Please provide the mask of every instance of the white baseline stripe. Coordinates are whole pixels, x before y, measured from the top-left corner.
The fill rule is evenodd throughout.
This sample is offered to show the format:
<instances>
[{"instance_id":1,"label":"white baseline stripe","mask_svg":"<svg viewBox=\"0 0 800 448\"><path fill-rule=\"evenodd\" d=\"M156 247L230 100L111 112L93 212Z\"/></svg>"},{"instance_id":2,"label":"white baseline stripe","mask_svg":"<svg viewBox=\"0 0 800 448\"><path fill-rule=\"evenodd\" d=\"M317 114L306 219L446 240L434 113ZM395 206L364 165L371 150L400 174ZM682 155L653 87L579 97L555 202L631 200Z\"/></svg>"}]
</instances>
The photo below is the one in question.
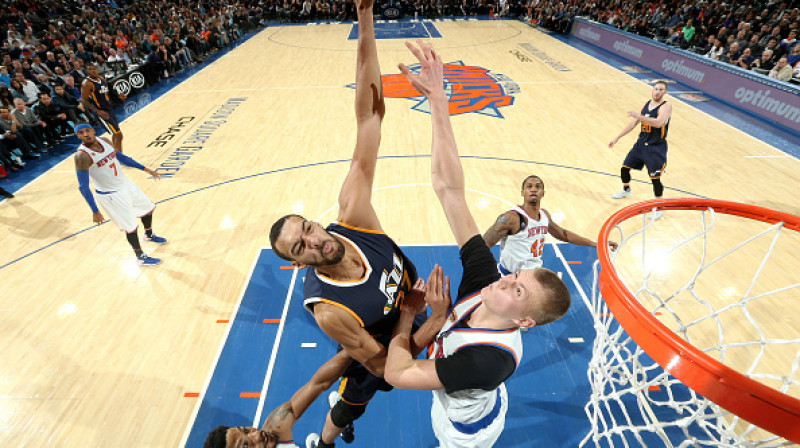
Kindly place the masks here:
<instances>
[{"instance_id":1,"label":"white baseline stripe","mask_svg":"<svg viewBox=\"0 0 800 448\"><path fill-rule=\"evenodd\" d=\"M249 283L259 258L257 255L254 259L247 277L243 285L237 302L232 312L223 337L218 348L216 355L208 374L204 385L197 399L194 409L190 418L179 446L185 447L190 433L209 385L230 332L234 320L242 301L244 293ZM263 248L259 248L259 255Z\"/></svg>"},{"instance_id":2,"label":"white baseline stripe","mask_svg":"<svg viewBox=\"0 0 800 448\"><path fill-rule=\"evenodd\" d=\"M557 256L562 262L566 270L576 287L587 308L591 312L592 307L590 302L584 291L566 260L557 244L549 243L553 248Z\"/></svg>"},{"instance_id":3,"label":"white baseline stripe","mask_svg":"<svg viewBox=\"0 0 800 448\"><path fill-rule=\"evenodd\" d=\"M291 301L291 297L297 277L298 269L294 268L291 280L288 289L281 318L275 339L263 385L260 396L256 414L253 421L252 427L261 428L260 422L262 412L269 386L282 336L287 314Z\"/></svg>"}]
</instances>

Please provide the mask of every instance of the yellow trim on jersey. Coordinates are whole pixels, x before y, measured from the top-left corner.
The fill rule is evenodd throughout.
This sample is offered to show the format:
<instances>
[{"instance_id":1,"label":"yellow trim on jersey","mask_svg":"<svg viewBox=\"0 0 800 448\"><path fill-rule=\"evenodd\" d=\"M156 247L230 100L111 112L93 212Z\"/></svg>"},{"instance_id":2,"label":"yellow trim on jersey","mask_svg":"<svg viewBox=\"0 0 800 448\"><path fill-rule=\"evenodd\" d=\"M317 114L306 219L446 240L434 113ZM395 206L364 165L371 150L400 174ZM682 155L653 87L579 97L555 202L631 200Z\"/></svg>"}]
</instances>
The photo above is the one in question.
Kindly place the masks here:
<instances>
[{"instance_id":1,"label":"yellow trim on jersey","mask_svg":"<svg viewBox=\"0 0 800 448\"><path fill-rule=\"evenodd\" d=\"M367 233L378 234L385 234L385 232L380 230L374 230L361 228L353 226L351 226L342 222L337 222L337 224L341 226L349 229L363 232Z\"/></svg>"},{"instance_id":2,"label":"yellow trim on jersey","mask_svg":"<svg viewBox=\"0 0 800 448\"><path fill-rule=\"evenodd\" d=\"M342 304L326 299L320 298L318 302L329 304L340 308L346 311L354 317L358 322L362 328L365 326L362 320L358 315L348 308Z\"/></svg>"}]
</instances>

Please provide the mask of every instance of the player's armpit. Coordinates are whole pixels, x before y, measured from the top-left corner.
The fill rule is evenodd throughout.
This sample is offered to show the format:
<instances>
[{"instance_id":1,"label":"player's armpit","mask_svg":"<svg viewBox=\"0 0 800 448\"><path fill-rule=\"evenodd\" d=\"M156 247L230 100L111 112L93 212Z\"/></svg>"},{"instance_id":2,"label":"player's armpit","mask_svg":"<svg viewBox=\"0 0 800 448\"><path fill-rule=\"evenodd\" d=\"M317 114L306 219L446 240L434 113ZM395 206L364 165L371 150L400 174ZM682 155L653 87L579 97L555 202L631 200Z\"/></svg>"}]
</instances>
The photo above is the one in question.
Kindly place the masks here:
<instances>
[{"instance_id":1,"label":"player's armpit","mask_svg":"<svg viewBox=\"0 0 800 448\"><path fill-rule=\"evenodd\" d=\"M319 327L330 337L342 346L349 356L361 363L372 373L377 376L383 376L387 351L385 347L374 339L358 322L349 312L339 307L320 302L314 309L314 317Z\"/></svg>"}]
</instances>

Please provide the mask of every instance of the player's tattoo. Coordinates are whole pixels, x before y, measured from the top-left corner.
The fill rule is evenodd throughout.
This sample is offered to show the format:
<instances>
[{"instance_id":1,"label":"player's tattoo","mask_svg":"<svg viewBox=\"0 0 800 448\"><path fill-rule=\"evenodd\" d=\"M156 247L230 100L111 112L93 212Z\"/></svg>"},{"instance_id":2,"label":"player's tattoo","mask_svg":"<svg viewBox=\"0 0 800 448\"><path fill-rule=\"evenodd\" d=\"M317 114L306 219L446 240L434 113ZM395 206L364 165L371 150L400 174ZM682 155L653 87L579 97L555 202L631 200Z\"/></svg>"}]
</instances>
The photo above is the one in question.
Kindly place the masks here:
<instances>
[{"instance_id":1,"label":"player's tattoo","mask_svg":"<svg viewBox=\"0 0 800 448\"><path fill-rule=\"evenodd\" d=\"M289 402L287 402L273 410L268 416L266 420L274 428L280 427L280 426L286 418L287 416L291 414L291 406Z\"/></svg>"},{"instance_id":2,"label":"player's tattoo","mask_svg":"<svg viewBox=\"0 0 800 448\"><path fill-rule=\"evenodd\" d=\"M505 236L511 233L509 227L511 219L508 215L504 213L498 217L495 223L488 229L484 235L484 240L489 247L493 246Z\"/></svg>"}]
</instances>

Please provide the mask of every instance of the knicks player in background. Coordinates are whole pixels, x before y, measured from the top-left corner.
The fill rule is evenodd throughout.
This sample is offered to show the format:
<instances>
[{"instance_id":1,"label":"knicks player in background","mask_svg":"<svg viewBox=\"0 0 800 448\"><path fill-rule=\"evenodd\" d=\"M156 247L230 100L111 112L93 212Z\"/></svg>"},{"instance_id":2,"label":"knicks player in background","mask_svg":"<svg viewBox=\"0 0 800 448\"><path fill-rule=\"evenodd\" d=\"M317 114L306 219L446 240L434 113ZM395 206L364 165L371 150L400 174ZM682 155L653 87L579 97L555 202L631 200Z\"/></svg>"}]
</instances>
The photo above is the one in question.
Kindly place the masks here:
<instances>
[{"instance_id":1,"label":"knicks player in background","mask_svg":"<svg viewBox=\"0 0 800 448\"><path fill-rule=\"evenodd\" d=\"M516 369L521 361L523 346L519 328L543 325L561 318L570 307L570 294L562 280L553 272L542 268L526 269L501 277L492 254L481 235L466 201L464 176L450 119L447 96L443 88L443 61L430 45L417 40L419 48L406 44L420 62L420 74L412 74L406 65L400 64L400 69L415 89L427 97L430 104L433 136L431 166L432 183L459 249L463 272L455 303L428 352L430 359L414 359L409 336L413 316L420 310L416 305L417 295L410 296L403 308L391 341L385 371L386 381L398 388L432 391L431 425L441 448L487 448L494 445L504 428L509 396L503 383ZM431 307L450 304L448 279L442 280L442 269L437 265L428 278L424 299Z\"/></svg>"},{"instance_id":2,"label":"knicks player in background","mask_svg":"<svg viewBox=\"0 0 800 448\"><path fill-rule=\"evenodd\" d=\"M93 181L97 199L111 220L121 230L126 232L127 239L133 249L139 263L143 265L156 265L160 263L160 259L147 256L142 250L139 239L137 218L141 219L145 229L145 240L160 244L166 243L167 239L155 235L152 230L152 215L155 205L135 184L126 178L122 171L122 165L142 170L156 179L160 177L158 173L144 166L117 150L104 138L96 138L94 129L89 124L80 124L75 127L76 136L82 141L74 157L76 170L80 191L93 213L93 221L99 225L104 221L104 217L98 208L89 185L89 178Z\"/></svg>"},{"instance_id":3,"label":"knicks player in background","mask_svg":"<svg viewBox=\"0 0 800 448\"><path fill-rule=\"evenodd\" d=\"M501 245L500 260L497 267L502 275L507 275L521 269L533 269L542 266L542 257L546 234L550 234L558 240L574 244L593 247L597 247L596 242L563 228L553 221L548 211L541 207L541 201L545 194L545 188L542 179L532 174L523 181L521 191L523 202L498 217L496 221L483 235L486 245L491 248L499 241ZM609 241L612 250L616 250L617 242Z\"/></svg>"},{"instance_id":4,"label":"knicks player in background","mask_svg":"<svg viewBox=\"0 0 800 448\"><path fill-rule=\"evenodd\" d=\"M371 202L371 197L385 107L373 25L373 0L357 0L358 36L355 99L356 125L356 142L349 171L341 187L338 199L339 211L337 222L326 227L297 215L287 215L276 221L270 230L270 243L275 254L299 268L308 267L304 283L304 305L312 314L320 329L335 341L356 361L345 372L339 401L330 409L318 441L315 433L306 440L307 447L331 448L337 436L364 413L368 403L378 390L388 391L392 388L383 379L387 348L401 303L411 294L418 280L415 267L390 237L385 234ZM412 350L417 354L426 346L444 322L447 312L446 308L435 313L423 324L424 314L416 316L413 327L422 324L414 335L415 346Z\"/></svg>"},{"instance_id":5,"label":"knicks player in background","mask_svg":"<svg viewBox=\"0 0 800 448\"><path fill-rule=\"evenodd\" d=\"M664 99L667 91L667 82L658 80L653 87L651 100L644 105L640 112L629 111L628 116L634 119L609 144L609 148L613 147L621 137L627 134L640 124L640 133L636 142L625 158L621 170L621 177L623 185L623 190L611 196L615 199L620 199L632 196L630 182L631 178L630 169L640 170L643 166L646 167L652 183L655 199L662 198L664 188L661 181L667 162L667 134L673 106ZM661 216L662 212L653 209L652 219L657 219Z\"/></svg>"},{"instance_id":6,"label":"knicks player in background","mask_svg":"<svg viewBox=\"0 0 800 448\"><path fill-rule=\"evenodd\" d=\"M114 148L118 151L122 151L122 142L123 136L120 129L118 120L113 110L113 106L110 99L110 95L115 95L123 102L126 98L125 94L117 94L111 90L105 80L98 75L98 70L96 66L90 63L85 65L85 69L87 76L82 83L81 88L81 100L85 108L93 113L107 132L112 135L112 141Z\"/></svg>"}]
</instances>

